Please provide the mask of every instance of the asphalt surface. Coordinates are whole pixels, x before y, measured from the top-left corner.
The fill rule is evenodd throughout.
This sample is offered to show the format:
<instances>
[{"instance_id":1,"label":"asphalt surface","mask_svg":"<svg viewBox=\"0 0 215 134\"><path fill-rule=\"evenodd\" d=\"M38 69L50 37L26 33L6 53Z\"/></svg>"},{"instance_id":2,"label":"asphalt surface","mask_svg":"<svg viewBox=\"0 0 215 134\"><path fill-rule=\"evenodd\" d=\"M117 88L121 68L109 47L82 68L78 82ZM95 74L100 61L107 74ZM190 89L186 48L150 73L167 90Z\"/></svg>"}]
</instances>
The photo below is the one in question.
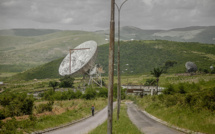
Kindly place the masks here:
<instances>
[{"instance_id":1,"label":"asphalt surface","mask_svg":"<svg viewBox=\"0 0 215 134\"><path fill-rule=\"evenodd\" d=\"M64 128L59 129L45 133L46 134L85 134L92 130L101 124L106 120L107 120L107 107L106 107L100 111L93 116L75 124ZM116 105L116 103L114 103L114 108Z\"/></svg>"},{"instance_id":2,"label":"asphalt surface","mask_svg":"<svg viewBox=\"0 0 215 134\"><path fill-rule=\"evenodd\" d=\"M167 126L156 121L152 119L147 116L132 103L126 103L128 107L127 112L130 119L133 123L134 124L138 127L139 130L145 134L183 134L183 133L176 130Z\"/></svg>"}]
</instances>

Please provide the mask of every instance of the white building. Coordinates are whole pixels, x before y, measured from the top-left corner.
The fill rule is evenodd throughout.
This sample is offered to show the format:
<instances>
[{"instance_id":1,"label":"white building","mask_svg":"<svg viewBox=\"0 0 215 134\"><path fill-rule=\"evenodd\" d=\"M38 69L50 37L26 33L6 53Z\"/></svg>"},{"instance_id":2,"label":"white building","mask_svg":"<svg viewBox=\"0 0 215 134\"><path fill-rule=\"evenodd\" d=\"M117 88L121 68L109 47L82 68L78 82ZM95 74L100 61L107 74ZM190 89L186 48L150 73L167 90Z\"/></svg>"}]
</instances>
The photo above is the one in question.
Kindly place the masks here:
<instances>
[{"instance_id":1,"label":"white building","mask_svg":"<svg viewBox=\"0 0 215 134\"><path fill-rule=\"evenodd\" d=\"M128 94L137 95L142 95L140 94L145 95L154 95L155 92L157 88L157 86L150 86L136 85L122 85L123 88L127 89L127 94L130 95ZM161 94L164 89L164 87L158 87L158 94Z\"/></svg>"}]
</instances>

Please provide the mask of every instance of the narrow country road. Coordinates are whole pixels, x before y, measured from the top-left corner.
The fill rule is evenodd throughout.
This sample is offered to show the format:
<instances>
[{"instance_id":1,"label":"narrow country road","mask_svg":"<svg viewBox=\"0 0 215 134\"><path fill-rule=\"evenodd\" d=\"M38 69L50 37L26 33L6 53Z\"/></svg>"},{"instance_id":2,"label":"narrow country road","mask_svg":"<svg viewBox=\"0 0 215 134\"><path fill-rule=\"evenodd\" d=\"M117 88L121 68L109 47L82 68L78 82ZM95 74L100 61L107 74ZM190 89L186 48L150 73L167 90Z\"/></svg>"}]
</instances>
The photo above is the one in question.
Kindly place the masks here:
<instances>
[{"instance_id":1,"label":"narrow country road","mask_svg":"<svg viewBox=\"0 0 215 134\"><path fill-rule=\"evenodd\" d=\"M93 116L87 119L70 126L63 128L52 131L45 133L46 134L85 134L87 133L98 126L99 125L103 123L107 118L107 107L105 107L105 108L101 110L101 111L97 113ZM114 101L113 107L117 106L116 105L116 104Z\"/></svg>"},{"instance_id":2,"label":"narrow country road","mask_svg":"<svg viewBox=\"0 0 215 134\"><path fill-rule=\"evenodd\" d=\"M183 134L183 133L176 130L172 128L167 127L167 126L160 123L152 119L147 116L141 111L137 109L133 103L128 103L128 102L126 103L128 107L127 112L130 119L139 129L140 130L145 134Z\"/></svg>"}]
</instances>

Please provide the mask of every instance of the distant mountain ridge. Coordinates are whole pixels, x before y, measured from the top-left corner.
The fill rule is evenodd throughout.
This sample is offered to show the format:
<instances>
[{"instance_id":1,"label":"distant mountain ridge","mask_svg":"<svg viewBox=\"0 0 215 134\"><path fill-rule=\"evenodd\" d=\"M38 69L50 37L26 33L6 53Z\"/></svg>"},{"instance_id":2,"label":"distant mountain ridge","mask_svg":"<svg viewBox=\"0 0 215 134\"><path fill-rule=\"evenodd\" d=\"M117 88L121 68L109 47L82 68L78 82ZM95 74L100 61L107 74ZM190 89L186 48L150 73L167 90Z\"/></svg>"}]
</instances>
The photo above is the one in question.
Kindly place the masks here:
<instances>
[{"instance_id":1,"label":"distant mountain ridge","mask_svg":"<svg viewBox=\"0 0 215 134\"><path fill-rule=\"evenodd\" d=\"M120 30L121 37L119 38L122 40L157 40L155 39L164 40L174 41L183 42L197 42L211 44L215 44L215 26L194 26L182 28L178 28L167 30L146 30L131 26L124 26L126 27L121 27ZM108 35L109 31L108 30L104 30L102 31L98 31L98 33L104 34ZM116 33L115 36L117 39L118 34L116 29Z\"/></svg>"},{"instance_id":2,"label":"distant mountain ridge","mask_svg":"<svg viewBox=\"0 0 215 134\"><path fill-rule=\"evenodd\" d=\"M0 30L0 37L1 35L6 36L38 36L47 34L51 34L52 33L61 31L62 30L47 29L12 29L8 30Z\"/></svg>"},{"instance_id":3,"label":"distant mountain ridge","mask_svg":"<svg viewBox=\"0 0 215 134\"><path fill-rule=\"evenodd\" d=\"M197 42L211 44L215 44L215 26L193 26L181 28L176 28L168 30L151 30L149 29L147 30L131 26L125 26L120 28L121 36L121 40L155 40L157 39L162 40L166 40L184 42ZM0 30L0 36L40 36L57 32L68 31L75 31L73 30L66 30L46 29L12 29L8 30ZM109 30L98 30L100 31L90 32L93 33L97 33L105 36L106 39L109 39ZM118 34L116 29L115 37L117 38Z\"/></svg>"}]
</instances>

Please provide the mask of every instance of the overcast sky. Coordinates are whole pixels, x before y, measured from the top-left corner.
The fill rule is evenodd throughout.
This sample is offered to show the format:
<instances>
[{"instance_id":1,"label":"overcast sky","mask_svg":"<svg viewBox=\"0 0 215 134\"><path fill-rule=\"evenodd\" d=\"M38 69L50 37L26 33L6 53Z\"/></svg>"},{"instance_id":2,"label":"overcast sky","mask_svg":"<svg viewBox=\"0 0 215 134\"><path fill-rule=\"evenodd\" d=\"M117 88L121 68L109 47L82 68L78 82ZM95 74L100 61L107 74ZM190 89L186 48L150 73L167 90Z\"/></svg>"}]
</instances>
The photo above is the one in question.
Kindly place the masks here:
<instances>
[{"instance_id":1,"label":"overcast sky","mask_svg":"<svg viewBox=\"0 0 215 134\"><path fill-rule=\"evenodd\" d=\"M23 28L31 28L54 29L77 30L100 30L109 28L110 18L110 6L111 0L0 0L0 29ZM133 26L144 29L169 29L182 27L195 26L208 26L215 25L215 0L128 0L123 6L121 10L121 26ZM124 0L115 0L119 6ZM115 21L117 22L117 9Z\"/></svg>"}]
</instances>

